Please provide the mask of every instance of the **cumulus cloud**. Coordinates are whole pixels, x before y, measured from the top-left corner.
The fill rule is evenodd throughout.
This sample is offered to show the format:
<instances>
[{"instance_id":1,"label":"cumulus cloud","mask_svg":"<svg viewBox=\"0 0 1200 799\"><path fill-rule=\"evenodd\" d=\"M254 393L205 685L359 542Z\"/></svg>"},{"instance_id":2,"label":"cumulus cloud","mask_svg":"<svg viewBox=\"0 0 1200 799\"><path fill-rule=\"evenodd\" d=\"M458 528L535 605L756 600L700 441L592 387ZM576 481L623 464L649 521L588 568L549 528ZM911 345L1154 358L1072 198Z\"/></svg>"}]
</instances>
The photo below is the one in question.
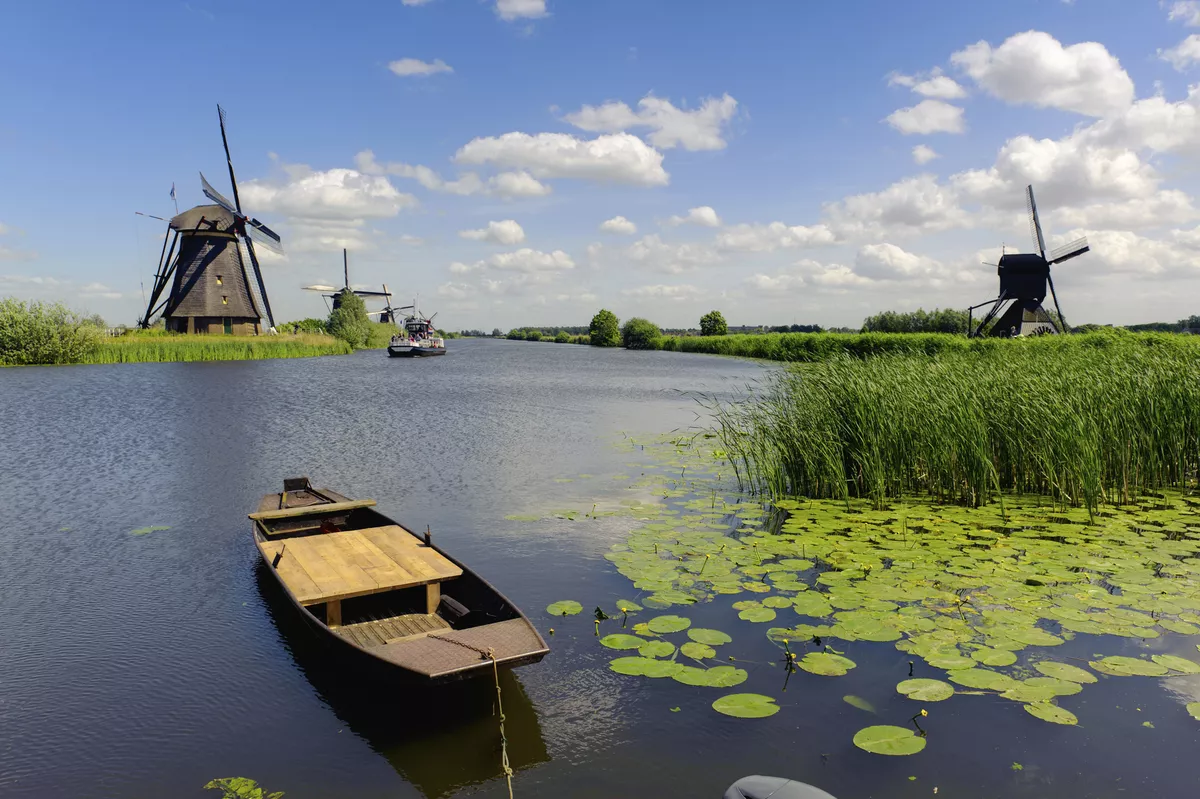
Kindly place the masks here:
<instances>
[{"instance_id":1,"label":"cumulus cloud","mask_svg":"<svg viewBox=\"0 0 1200 799\"><path fill-rule=\"evenodd\" d=\"M716 228L721 226L722 222L713 208L709 206L702 206L689 209L686 216L673 215L667 220L667 224L674 226L686 224L691 224L705 227Z\"/></svg>"},{"instance_id":2,"label":"cumulus cloud","mask_svg":"<svg viewBox=\"0 0 1200 799\"><path fill-rule=\"evenodd\" d=\"M771 252L782 248L817 247L835 243L837 239L832 230L824 224L809 226L796 225L790 226L778 221L767 224L740 224L728 227L718 234L716 244L719 249L729 251L758 252Z\"/></svg>"},{"instance_id":3,"label":"cumulus cloud","mask_svg":"<svg viewBox=\"0 0 1200 799\"><path fill-rule=\"evenodd\" d=\"M440 59L435 59L432 63L413 58L403 58L389 63L388 67L395 74L402 77L426 77L441 73L453 73L454 69Z\"/></svg>"},{"instance_id":4,"label":"cumulus cloud","mask_svg":"<svg viewBox=\"0 0 1200 799\"><path fill-rule=\"evenodd\" d=\"M980 41L953 54L950 60L987 92L1009 103L1055 108L1095 117L1101 117L1127 108L1135 98L1133 81L1114 56L1099 42L1086 42L1065 46L1045 32L1031 30L1011 36L995 49L986 41Z\"/></svg>"},{"instance_id":5,"label":"cumulus cloud","mask_svg":"<svg viewBox=\"0 0 1200 799\"><path fill-rule=\"evenodd\" d=\"M503 172L484 180L476 173L468 172L453 180L446 180L438 172L426 166L395 162L379 163L371 150L363 150L355 155L356 167L365 174L378 175L386 174L415 180L430 191L466 196L485 194L508 198L536 197L550 194L553 188L538 181L526 172Z\"/></svg>"},{"instance_id":6,"label":"cumulus cloud","mask_svg":"<svg viewBox=\"0 0 1200 799\"><path fill-rule=\"evenodd\" d=\"M535 19L547 16L546 0L496 0L495 9L496 14L505 21L512 21L520 19Z\"/></svg>"},{"instance_id":7,"label":"cumulus cloud","mask_svg":"<svg viewBox=\"0 0 1200 799\"><path fill-rule=\"evenodd\" d=\"M487 193L506 198L522 198L546 196L552 192L552 188L548 185L541 183L526 171L513 171L500 173L489 178L487 182Z\"/></svg>"},{"instance_id":8,"label":"cumulus cloud","mask_svg":"<svg viewBox=\"0 0 1200 799\"><path fill-rule=\"evenodd\" d=\"M461 230L458 235L462 238L470 240L481 241L504 245L514 245L525 241L525 233L522 227L514 220L503 220L501 221L489 221L487 227L479 229Z\"/></svg>"},{"instance_id":9,"label":"cumulus cloud","mask_svg":"<svg viewBox=\"0 0 1200 799\"><path fill-rule=\"evenodd\" d=\"M1182 0L1179 2L1174 2L1169 9L1168 16L1169 21L1178 21L1189 27L1200 27L1200 3L1195 0Z\"/></svg>"},{"instance_id":10,"label":"cumulus cloud","mask_svg":"<svg viewBox=\"0 0 1200 799\"><path fill-rule=\"evenodd\" d=\"M888 116L886 120L892 127L903 134L960 133L965 131L963 108L935 99L925 99L915 106L899 109Z\"/></svg>"},{"instance_id":11,"label":"cumulus cloud","mask_svg":"<svg viewBox=\"0 0 1200 799\"><path fill-rule=\"evenodd\" d=\"M919 165L923 165L939 157L938 153L928 146L923 144L918 144L912 150L913 161Z\"/></svg>"},{"instance_id":12,"label":"cumulus cloud","mask_svg":"<svg viewBox=\"0 0 1200 799\"><path fill-rule=\"evenodd\" d=\"M635 224L623 216L616 216L601 223L599 229L603 232L621 235L631 235L637 233L637 228Z\"/></svg>"},{"instance_id":13,"label":"cumulus cloud","mask_svg":"<svg viewBox=\"0 0 1200 799\"><path fill-rule=\"evenodd\" d=\"M1170 63L1177 71L1182 71L1200 61L1200 34L1192 34L1174 47L1159 51L1160 58Z\"/></svg>"},{"instance_id":14,"label":"cumulus cloud","mask_svg":"<svg viewBox=\"0 0 1200 799\"><path fill-rule=\"evenodd\" d=\"M956 193L948 187L938 183L933 175L923 174L894 183L881 191L850 196L826 206L826 215L830 228L845 236L854 235L878 236L899 231L930 233L968 226L971 221L970 215L960 206Z\"/></svg>"},{"instance_id":15,"label":"cumulus cloud","mask_svg":"<svg viewBox=\"0 0 1200 799\"><path fill-rule=\"evenodd\" d=\"M669 285L658 284L654 285L648 285L622 290L622 295L637 299L656 299L661 300L684 301L701 297L704 293L701 289L695 286L686 284L678 285Z\"/></svg>"},{"instance_id":16,"label":"cumulus cloud","mask_svg":"<svg viewBox=\"0 0 1200 799\"><path fill-rule=\"evenodd\" d=\"M952 78L943 74L940 69L935 69L926 75L909 75L893 72L888 77L889 85L902 86L910 89L915 93L923 97L942 100L952 100L964 98L967 94L966 90Z\"/></svg>"},{"instance_id":17,"label":"cumulus cloud","mask_svg":"<svg viewBox=\"0 0 1200 799\"><path fill-rule=\"evenodd\" d=\"M699 108L691 111L679 108L667 100L649 95L640 100L636 112L623 102L610 101L599 106L584 105L580 110L566 115L565 121L583 130L600 133L615 133L637 128L650 128L648 139L653 146L665 149L679 147L694 151L723 149L728 144L723 136L723 129L736 113L738 102L726 93L721 98L707 97Z\"/></svg>"},{"instance_id":18,"label":"cumulus cloud","mask_svg":"<svg viewBox=\"0 0 1200 799\"><path fill-rule=\"evenodd\" d=\"M435 291L436 295L443 298L453 300L463 300L468 298L474 294L474 287L469 284L463 283L456 283L452 281L440 285Z\"/></svg>"},{"instance_id":19,"label":"cumulus cloud","mask_svg":"<svg viewBox=\"0 0 1200 799\"><path fill-rule=\"evenodd\" d=\"M72 280L40 275L0 274L0 293L8 294L24 298L62 300L66 297L77 297L83 299L98 299L115 300L127 296L102 283L94 282L80 284Z\"/></svg>"},{"instance_id":20,"label":"cumulus cloud","mask_svg":"<svg viewBox=\"0 0 1200 799\"><path fill-rule=\"evenodd\" d=\"M743 281L748 288L756 293L769 294L785 293L804 286L805 282L803 275L781 272L774 275L759 273L750 276Z\"/></svg>"},{"instance_id":21,"label":"cumulus cloud","mask_svg":"<svg viewBox=\"0 0 1200 799\"><path fill-rule=\"evenodd\" d=\"M632 262L642 267L656 271L674 274L692 270L702 266L718 263L722 257L709 245L693 243L673 243L665 242L655 233L644 237L623 250L621 254L624 260ZM602 248L588 252L594 257L603 253Z\"/></svg>"},{"instance_id":22,"label":"cumulus cloud","mask_svg":"<svg viewBox=\"0 0 1200 799\"><path fill-rule=\"evenodd\" d=\"M941 271L941 264L933 259L912 253L890 243L877 243L865 245L859 249L855 259L855 273L866 278L884 280L914 278L935 275Z\"/></svg>"},{"instance_id":23,"label":"cumulus cloud","mask_svg":"<svg viewBox=\"0 0 1200 799\"><path fill-rule=\"evenodd\" d=\"M642 186L663 186L669 184L669 174L662 168L663 155L635 136L623 133L603 135L591 140L584 140L567 134L551 133L530 134L512 131L497 137L480 137L469 142L456 152L455 162L476 165L491 164L501 168L526 170L537 179L567 178Z\"/></svg>"},{"instance_id":24,"label":"cumulus cloud","mask_svg":"<svg viewBox=\"0 0 1200 799\"><path fill-rule=\"evenodd\" d=\"M470 264L455 262L450 265L450 271L455 274L463 274L488 269L529 274L542 273L559 273L573 269L575 264L568 254L559 249L549 253L526 248L522 248L513 252L496 254L486 259Z\"/></svg>"},{"instance_id":25,"label":"cumulus cloud","mask_svg":"<svg viewBox=\"0 0 1200 799\"><path fill-rule=\"evenodd\" d=\"M303 176L283 184L273 184L258 180L252 180L242 184L240 193L254 213L277 212L294 218L309 219L338 219L345 220L392 217L404 209L417 206L418 202L412 195L399 192L385 176L370 176L353 169L336 168L323 171L307 171Z\"/></svg>"}]
</instances>

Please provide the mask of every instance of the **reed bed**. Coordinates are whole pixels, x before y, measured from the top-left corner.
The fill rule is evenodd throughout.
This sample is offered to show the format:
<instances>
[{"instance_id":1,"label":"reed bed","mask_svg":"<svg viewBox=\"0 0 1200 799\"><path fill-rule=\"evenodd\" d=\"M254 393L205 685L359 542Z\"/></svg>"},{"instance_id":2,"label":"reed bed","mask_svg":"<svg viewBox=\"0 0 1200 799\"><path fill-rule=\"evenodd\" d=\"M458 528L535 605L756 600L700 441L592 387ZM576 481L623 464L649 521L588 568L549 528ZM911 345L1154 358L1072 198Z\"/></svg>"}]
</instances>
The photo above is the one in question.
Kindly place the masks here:
<instances>
[{"instance_id":1,"label":"reed bed","mask_svg":"<svg viewBox=\"0 0 1200 799\"><path fill-rule=\"evenodd\" d=\"M82 359L81 363L100 364L148 362L187 362L295 358L348 353L352 351L350 345L329 335L310 334L263 336L222 336L210 335L140 334L132 333L124 336L107 338L93 351Z\"/></svg>"},{"instance_id":2,"label":"reed bed","mask_svg":"<svg viewBox=\"0 0 1200 799\"><path fill-rule=\"evenodd\" d=\"M713 406L718 432L744 488L774 496L869 497L878 505L904 494L923 493L941 501L980 505L1005 492L1045 494L1063 505L1085 505L1090 511L1103 503L1127 503L1163 487L1194 488L1200 455L1200 337L1156 335L1098 335L984 342L982 346L943 350L935 356L902 354L863 359L842 355L777 372L735 401Z\"/></svg>"}]
</instances>

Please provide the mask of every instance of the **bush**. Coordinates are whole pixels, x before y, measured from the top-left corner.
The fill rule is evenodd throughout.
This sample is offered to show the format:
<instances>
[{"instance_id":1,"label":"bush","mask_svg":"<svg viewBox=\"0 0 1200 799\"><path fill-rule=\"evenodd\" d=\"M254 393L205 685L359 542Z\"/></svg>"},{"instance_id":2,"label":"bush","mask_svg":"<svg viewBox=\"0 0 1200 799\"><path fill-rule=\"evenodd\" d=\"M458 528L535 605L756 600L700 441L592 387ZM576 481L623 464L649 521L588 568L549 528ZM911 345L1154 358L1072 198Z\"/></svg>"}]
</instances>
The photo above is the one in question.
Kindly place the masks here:
<instances>
[{"instance_id":1,"label":"bush","mask_svg":"<svg viewBox=\"0 0 1200 799\"><path fill-rule=\"evenodd\" d=\"M722 336L727 334L728 328L726 321L720 311L714 310L701 317L700 322L700 330L702 336Z\"/></svg>"},{"instance_id":2,"label":"bush","mask_svg":"<svg viewBox=\"0 0 1200 799\"><path fill-rule=\"evenodd\" d=\"M83 360L99 346L104 333L93 318L86 318L72 311L60 303L25 302L11 298L0 300L0 364L22 365L75 363Z\"/></svg>"},{"instance_id":3,"label":"bush","mask_svg":"<svg viewBox=\"0 0 1200 799\"><path fill-rule=\"evenodd\" d=\"M529 330L525 336L525 340L534 342L541 341L543 337L541 330Z\"/></svg>"},{"instance_id":4,"label":"bush","mask_svg":"<svg viewBox=\"0 0 1200 799\"><path fill-rule=\"evenodd\" d=\"M325 333L327 330L327 321L315 318L306 318L298 321L281 323L275 326L280 333Z\"/></svg>"},{"instance_id":5,"label":"bush","mask_svg":"<svg viewBox=\"0 0 1200 799\"><path fill-rule=\"evenodd\" d=\"M346 342L355 348L366 347L372 336L372 328L363 299L348 289L343 289L340 293L339 307L330 314L326 328L330 334Z\"/></svg>"},{"instance_id":6,"label":"bush","mask_svg":"<svg viewBox=\"0 0 1200 799\"><path fill-rule=\"evenodd\" d=\"M572 335L565 331L560 331L554 338L555 343L570 343L572 339Z\"/></svg>"},{"instance_id":7,"label":"bush","mask_svg":"<svg viewBox=\"0 0 1200 799\"><path fill-rule=\"evenodd\" d=\"M621 329L621 343L627 349L656 349L658 341L662 336L661 330L654 323L642 318L630 318Z\"/></svg>"},{"instance_id":8,"label":"bush","mask_svg":"<svg viewBox=\"0 0 1200 799\"><path fill-rule=\"evenodd\" d=\"M611 311L602 308L593 318L589 327L589 341L593 346L608 347L615 347L621 344L622 338L619 320Z\"/></svg>"},{"instance_id":9,"label":"bush","mask_svg":"<svg viewBox=\"0 0 1200 799\"><path fill-rule=\"evenodd\" d=\"M885 312L871 316L864 320L862 333L937 333L967 334L969 325L969 316L967 312L953 309L939 309L929 312L920 309L910 313Z\"/></svg>"}]
</instances>

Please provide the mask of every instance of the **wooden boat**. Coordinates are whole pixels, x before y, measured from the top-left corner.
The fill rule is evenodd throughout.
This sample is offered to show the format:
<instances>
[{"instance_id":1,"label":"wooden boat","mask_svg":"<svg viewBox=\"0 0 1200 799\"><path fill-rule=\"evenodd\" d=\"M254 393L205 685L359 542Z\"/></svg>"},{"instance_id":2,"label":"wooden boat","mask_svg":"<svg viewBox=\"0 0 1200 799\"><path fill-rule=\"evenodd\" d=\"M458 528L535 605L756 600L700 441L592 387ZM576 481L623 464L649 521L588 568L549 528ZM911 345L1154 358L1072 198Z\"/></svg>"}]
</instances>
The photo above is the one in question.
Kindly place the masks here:
<instances>
[{"instance_id":1,"label":"wooden boat","mask_svg":"<svg viewBox=\"0 0 1200 799\"><path fill-rule=\"evenodd\" d=\"M498 666L512 667L538 662L550 651L544 640L521 611L490 584L433 544L429 532L421 536L374 510L375 500L354 500L328 489L315 489L304 477L284 480L284 491L264 496L256 512L251 513L254 540L268 568L305 619L338 644L395 667L408 676L427 682L443 682L493 672L493 656Z\"/></svg>"}]
</instances>

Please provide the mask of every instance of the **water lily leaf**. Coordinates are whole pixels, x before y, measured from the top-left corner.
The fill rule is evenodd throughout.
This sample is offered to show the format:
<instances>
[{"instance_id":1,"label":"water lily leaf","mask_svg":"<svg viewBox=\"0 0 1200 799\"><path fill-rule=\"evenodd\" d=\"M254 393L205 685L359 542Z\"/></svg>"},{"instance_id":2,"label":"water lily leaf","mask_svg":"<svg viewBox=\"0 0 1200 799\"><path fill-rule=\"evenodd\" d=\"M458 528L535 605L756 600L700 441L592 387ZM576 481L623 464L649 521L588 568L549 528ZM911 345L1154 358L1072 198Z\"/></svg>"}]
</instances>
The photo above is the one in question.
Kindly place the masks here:
<instances>
[{"instance_id":1,"label":"water lily leaf","mask_svg":"<svg viewBox=\"0 0 1200 799\"><path fill-rule=\"evenodd\" d=\"M713 702L712 706L714 710L725 715L741 718L763 718L771 716L778 712L779 708L774 699L760 694L746 693L742 694L733 694L722 697Z\"/></svg>"},{"instance_id":2,"label":"water lily leaf","mask_svg":"<svg viewBox=\"0 0 1200 799\"><path fill-rule=\"evenodd\" d=\"M659 660L641 657L623 657L612 660L609 665L612 671L622 674L660 678L672 676L677 670L684 667L676 662L668 660Z\"/></svg>"},{"instance_id":3,"label":"water lily leaf","mask_svg":"<svg viewBox=\"0 0 1200 799\"><path fill-rule=\"evenodd\" d=\"M693 641L711 646L721 645L732 641L732 637L723 632L716 630L701 628L692 628L687 631L688 637Z\"/></svg>"},{"instance_id":4,"label":"water lily leaf","mask_svg":"<svg viewBox=\"0 0 1200 799\"><path fill-rule=\"evenodd\" d=\"M971 658L977 661L983 665L990 666L999 667L1011 665L1016 662L1017 658L1013 652L1003 649L992 649L981 649L971 653Z\"/></svg>"},{"instance_id":5,"label":"water lily leaf","mask_svg":"<svg viewBox=\"0 0 1200 799\"><path fill-rule=\"evenodd\" d=\"M647 642L643 639L633 635L623 634L610 634L600 639L599 643L603 646L613 649L623 650L624 649L637 649Z\"/></svg>"},{"instance_id":6,"label":"water lily leaf","mask_svg":"<svg viewBox=\"0 0 1200 799\"><path fill-rule=\"evenodd\" d=\"M1082 686L1076 682L1054 677L1042 676L1044 677L1032 677L1023 681L1026 686L1032 686L1046 688L1053 691L1056 696L1067 696L1076 694L1082 691Z\"/></svg>"},{"instance_id":7,"label":"water lily leaf","mask_svg":"<svg viewBox=\"0 0 1200 799\"><path fill-rule=\"evenodd\" d=\"M672 615L657 616L647 622L647 626L650 631L661 634L679 632L688 628L691 623L688 618Z\"/></svg>"},{"instance_id":8,"label":"water lily leaf","mask_svg":"<svg viewBox=\"0 0 1200 799\"><path fill-rule=\"evenodd\" d=\"M628 600L618 600L616 606L619 612L624 613L634 613L643 609L640 605Z\"/></svg>"},{"instance_id":9,"label":"water lily leaf","mask_svg":"<svg viewBox=\"0 0 1200 799\"><path fill-rule=\"evenodd\" d=\"M554 602L546 608L547 613L553 616L566 616L579 614L582 610L582 606L579 602L570 600Z\"/></svg>"},{"instance_id":10,"label":"water lily leaf","mask_svg":"<svg viewBox=\"0 0 1200 799\"><path fill-rule=\"evenodd\" d=\"M857 747L871 753L884 755L899 756L916 754L925 748L926 739L918 736L911 729L886 725L866 727L855 734L853 742Z\"/></svg>"},{"instance_id":11,"label":"water lily leaf","mask_svg":"<svg viewBox=\"0 0 1200 799\"><path fill-rule=\"evenodd\" d=\"M1005 674L985 669L975 668L950 671L948 678L951 682L967 687L985 690L1002 691L1015 687L1017 681Z\"/></svg>"},{"instance_id":12,"label":"water lily leaf","mask_svg":"<svg viewBox=\"0 0 1200 799\"><path fill-rule=\"evenodd\" d=\"M1160 655L1151 656L1152 661L1173 671L1184 674L1200 674L1200 665L1188 659L1172 655Z\"/></svg>"},{"instance_id":13,"label":"water lily leaf","mask_svg":"<svg viewBox=\"0 0 1200 799\"><path fill-rule=\"evenodd\" d=\"M808 672L824 676L842 676L857 665L854 661L839 655L827 653L809 653L796 663L802 669Z\"/></svg>"},{"instance_id":14,"label":"water lily leaf","mask_svg":"<svg viewBox=\"0 0 1200 799\"><path fill-rule=\"evenodd\" d=\"M746 621L755 622L770 622L776 618L776 612L769 608L762 607L758 608L750 608L739 612L739 618Z\"/></svg>"},{"instance_id":15,"label":"water lily leaf","mask_svg":"<svg viewBox=\"0 0 1200 799\"><path fill-rule=\"evenodd\" d=\"M1110 656L1097 661L1090 661L1089 665L1096 671L1115 676L1165 676L1168 672L1168 668L1158 663L1131 657L1117 656Z\"/></svg>"},{"instance_id":16,"label":"water lily leaf","mask_svg":"<svg viewBox=\"0 0 1200 799\"><path fill-rule=\"evenodd\" d=\"M699 660L715 657L716 653L714 649L707 645L691 641L681 645L680 652L687 657Z\"/></svg>"},{"instance_id":17,"label":"water lily leaf","mask_svg":"<svg viewBox=\"0 0 1200 799\"><path fill-rule=\"evenodd\" d=\"M847 695L843 697L843 701L852 706L870 713L876 713L874 706L866 700L860 697L853 695Z\"/></svg>"},{"instance_id":18,"label":"water lily leaf","mask_svg":"<svg viewBox=\"0 0 1200 799\"><path fill-rule=\"evenodd\" d=\"M1200 702L1192 702L1194 703L1189 703L1185 706L1188 713L1195 719L1200 720Z\"/></svg>"},{"instance_id":19,"label":"water lily leaf","mask_svg":"<svg viewBox=\"0 0 1200 799\"><path fill-rule=\"evenodd\" d=\"M658 637L657 634L650 630L648 624L644 622L633 625L632 629L635 634L646 637Z\"/></svg>"},{"instance_id":20,"label":"water lily leaf","mask_svg":"<svg viewBox=\"0 0 1200 799\"><path fill-rule=\"evenodd\" d=\"M1032 646L1055 646L1063 643L1063 639L1036 627L1024 629L1015 629L1007 632L1008 637L1015 641Z\"/></svg>"},{"instance_id":21,"label":"water lily leaf","mask_svg":"<svg viewBox=\"0 0 1200 799\"><path fill-rule=\"evenodd\" d=\"M783 608L792 606L793 604L792 598L780 596L772 596L764 599L762 603L764 607L771 608Z\"/></svg>"},{"instance_id":22,"label":"water lily leaf","mask_svg":"<svg viewBox=\"0 0 1200 799\"><path fill-rule=\"evenodd\" d=\"M648 658L653 658L668 657L675 653L675 645L666 641L656 640L654 641L646 641L642 643L638 650L640 656Z\"/></svg>"},{"instance_id":23,"label":"water lily leaf","mask_svg":"<svg viewBox=\"0 0 1200 799\"><path fill-rule=\"evenodd\" d=\"M822 594L807 591L793 598L792 602L796 613L806 616L819 617L829 616L833 611L832 607Z\"/></svg>"},{"instance_id":24,"label":"water lily leaf","mask_svg":"<svg viewBox=\"0 0 1200 799\"><path fill-rule=\"evenodd\" d=\"M1002 698L1025 703L1047 702L1056 696L1055 690L1046 686L1032 685L1022 682L1001 693Z\"/></svg>"},{"instance_id":25,"label":"water lily leaf","mask_svg":"<svg viewBox=\"0 0 1200 799\"><path fill-rule=\"evenodd\" d=\"M1022 705L1026 712L1038 718L1048 722L1065 725L1076 725L1079 721L1074 714L1067 710L1049 702L1035 702Z\"/></svg>"},{"instance_id":26,"label":"water lily leaf","mask_svg":"<svg viewBox=\"0 0 1200 799\"><path fill-rule=\"evenodd\" d=\"M955 693L954 686L939 680L918 678L914 678L903 681L896 686L898 692L918 701L941 701L949 698Z\"/></svg>"},{"instance_id":27,"label":"water lily leaf","mask_svg":"<svg viewBox=\"0 0 1200 799\"><path fill-rule=\"evenodd\" d=\"M1034 664L1034 668L1046 676L1083 684L1096 683L1097 679L1093 674L1081 668L1068 664L1052 661L1042 661Z\"/></svg>"},{"instance_id":28,"label":"water lily leaf","mask_svg":"<svg viewBox=\"0 0 1200 799\"><path fill-rule=\"evenodd\" d=\"M732 608L739 611L765 607L761 602L754 600L741 600L732 604Z\"/></svg>"},{"instance_id":29,"label":"water lily leaf","mask_svg":"<svg viewBox=\"0 0 1200 799\"><path fill-rule=\"evenodd\" d=\"M1190 623L1178 620L1164 619L1159 619L1158 624L1163 628L1173 632L1190 635L1200 633L1200 627Z\"/></svg>"},{"instance_id":30,"label":"water lily leaf","mask_svg":"<svg viewBox=\"0 0 1200 799\"><path fill-rule=\"evenodd\" d=\"M747 679L748 673L744 670L729 666L718 666L706 669L686 666L681 666L679 671L672 676L675 680L690 685L704 687L720 687L724 688L733 687L742 683Z\"/></svg>"},{"instance_id":31,"label":"water lily leaf","mask_svg":"<svg viewBox=\"0 0 1200 799\"><path fill-rule=\"evenodd\" d=\"M952 655L946 656L935 655L925 658L927 663L932 667L948 670L971 669L977 665L975 661L970 658Z\"/></svg>"}]
</instances>

